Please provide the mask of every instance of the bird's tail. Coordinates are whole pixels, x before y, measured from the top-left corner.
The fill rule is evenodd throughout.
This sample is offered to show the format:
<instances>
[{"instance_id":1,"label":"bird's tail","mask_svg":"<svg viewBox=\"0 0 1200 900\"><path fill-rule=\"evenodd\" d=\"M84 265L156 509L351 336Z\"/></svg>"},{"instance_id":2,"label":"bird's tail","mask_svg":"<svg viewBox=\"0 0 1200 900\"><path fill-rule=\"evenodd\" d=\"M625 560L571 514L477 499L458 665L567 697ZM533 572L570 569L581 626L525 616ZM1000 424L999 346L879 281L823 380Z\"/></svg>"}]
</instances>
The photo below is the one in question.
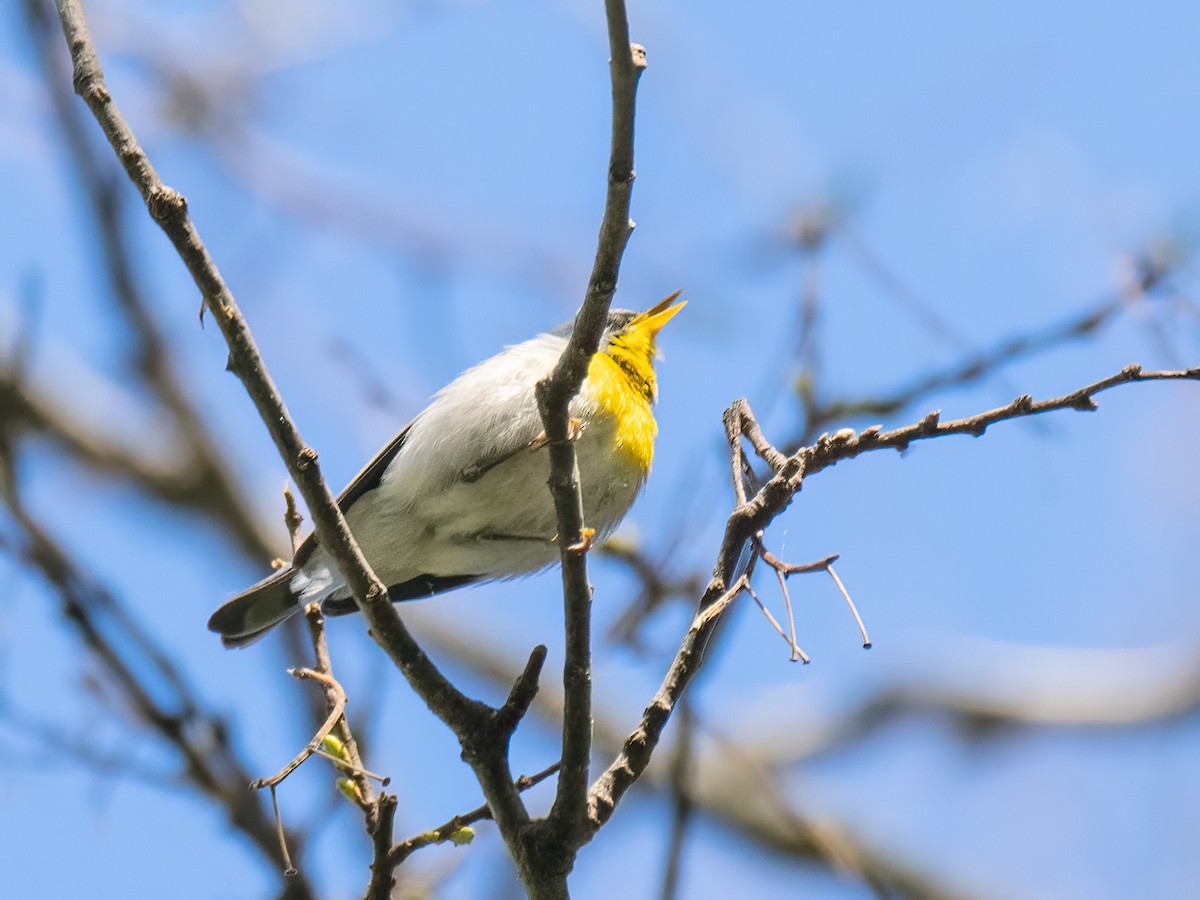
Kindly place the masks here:
<instances>
[{"instance_id":1,"label":"bird's tail","mask_svg":"<svg viewBox=\"0 0 1200 900\"><path fill-rule=\"evenodd\" d=\"M208 622L209 629L220 634L222 642L226 647L242 647L251 643L301 608L300 598L292 589L291 584L297 573L291 567L287 567L258 583L227 602L212 614Z\"/></svg>"}]
</instances>

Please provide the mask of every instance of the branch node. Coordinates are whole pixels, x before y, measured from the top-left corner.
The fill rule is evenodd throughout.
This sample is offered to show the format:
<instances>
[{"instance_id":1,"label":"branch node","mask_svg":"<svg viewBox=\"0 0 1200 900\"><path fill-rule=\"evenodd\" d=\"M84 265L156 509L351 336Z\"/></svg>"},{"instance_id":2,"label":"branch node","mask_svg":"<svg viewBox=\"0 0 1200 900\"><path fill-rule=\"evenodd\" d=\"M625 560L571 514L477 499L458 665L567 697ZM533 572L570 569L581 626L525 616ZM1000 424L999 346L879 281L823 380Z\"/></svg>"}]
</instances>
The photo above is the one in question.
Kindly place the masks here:
<instances>
[{"instance_id":1,"label":"branch node","mask_svg":"<svg viewBox=\"0 0 1200 900\"><path fill-rule=\"evenodd\" d=\"M1076 400L1072 402L1071 407L1076 410L1081 411L1094 411L1098 409L1098 404L1089 394L1082 394Z\"/></svg>"},{"instance_id":2,"label":"branch node","mask_svg":"<svg viewBox=\"0 0 1200 900\"><path fill-rule=\"evenodd\" d=\"M296 456L296 466L302 473L307 471L318 462L318 454L316 450L309 446L302 446Z\"/></svg>"},{"instance_id":3,"label":"branch node","mask_svg":"<svg viewBox=\"0 0 1200 900\"><path fill-rule=\"evenodd\" d=\"M1016 398L1010 405L1010 411L1015 415L1024 415L1029 413L1033 406L1034 401L1032 395L1023 395Z\"/></svg>"},{"instance_id":4,"label":"branch node","mask_svg":"<svg viewBox=\"0 0 1200 900\"><path fill-rule=\"evenodd\" d=\"M547 649L545 645L537 645L532 651L524 669L515 682L505 703L496 713L497 725L506 736L511 736L519 723L527 712L539 689L538 680L547 656Z\"/></svg>"},{"instance_id":5,"label":"branch node","mask_svg":"<svg viewBox=\"0 0 1200 900\"><path fill-rule=\"evenodd\" d=\"M847 427L840 429L833 434L830 440L832 444L842 446L853 441L856 436L856 431L852 428Z\"/></svg>"},{"instance_id":6,"label":"branch node","mask_svg":"<svg viewBox=\"0 0 1200 900\"><path fill-rule=\"evenodd\" d=\"M186 198L178 191L160 182L150 186L146 193L145 201L151 217L160 224L174 217L186 214L187 208Z\"/></svg>"}]
</instances>

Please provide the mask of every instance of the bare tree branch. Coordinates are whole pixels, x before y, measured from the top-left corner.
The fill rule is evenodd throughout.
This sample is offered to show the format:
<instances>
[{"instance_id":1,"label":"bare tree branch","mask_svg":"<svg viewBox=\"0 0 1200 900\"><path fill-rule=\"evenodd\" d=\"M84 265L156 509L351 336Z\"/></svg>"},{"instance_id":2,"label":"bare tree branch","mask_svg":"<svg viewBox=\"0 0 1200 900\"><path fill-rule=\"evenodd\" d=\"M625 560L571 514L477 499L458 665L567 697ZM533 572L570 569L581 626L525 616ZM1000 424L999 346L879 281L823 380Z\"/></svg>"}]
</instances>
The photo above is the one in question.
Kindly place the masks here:
<instances>
[{"instance_id":1,"label":"bare tree branch","mask_svg":"<svg viewBox=\"0 0 1200 900\"><path fill-rule=\"evenodd\" d=\"M129 242L121 222L126 203L117 181L101 174L104 170L71 104L71 95L65 83L46 0L25 0L25 12L50 92L56 117L81 185L103 251L104 273L117 310L133 341L132 370L171 415L181 446L175 452L181 462L168 468L137 461L132 453L121 453L113 441L81 431L77 425L31 396L19 399L31 425L45 431L88 464L119 472L166 502L183 503L221 521L248 554L259 559L270 555L271 539L248 506L224 456L185 389L165 337L153 314L152 303L138 276ZM8 393L9 384L0 384L0 392Z\"/></svg>"},{"instance_id":2,"label":"bare tree branch","mask_svg":"<svg viewBox=\"0 0 1200 900\"><path fill-rule=\"evenodd\" d=\"M965 896L940 885L938 878L915 861L907 861L885 848L876 848L826 818L818 821L791 802L781 780L794 762L786 744L756 750L721 739L706 741L705 751L695 750L689 766L690 774L684 785L687 802L699 813L742 836L798 860L821 863L870 883L887 885L894 895L916 898L944 898ZM420 629L427 640L462 659L471 671L500 685L510 682L521 664L462 635L461 630L443 622L439 616L420 613ZM596 744L604 754L618 755L625 739L614 716L599 709L595 717ZM535 713L552 727L559 725L562 707L561 696L552 685L544 686L533 708ZM671 790L669 766L651 765L639 782L647 788L668 795Z\"/></svg>"},{"instance_id":3,"label":"bare tree branch","mask_svg":"<svg viewBox=\"0 0 1200 900\"><path fill-rule=\"evenodd\" d=\"M573 857L583 839L591 746L591 593L584 556L591 542L586 534L575 447L570 438L568 406L579 390L598 347L616 287L621 258L633 227L629 214L634 173L633 145L637 81L645 65L645 49L631 44L624 0L606 0L613 104L608 188L596 257L583 304L576 317L570 340L551 377L537 386L538 403L549 444L550 460L549 483L557 514L564 596L565 626L563 753L556 797L547 821L547 833L562 836L565 857Z\"/></svg>"},{"instance_id":4,"label":"bare tree branch","mask_svg":"<svg viewBox=\"0 0 1200 900\"><path fill-rule=\"evenodd\" d=\"M456 833L476 822L493 818L490 808L485 804L469 812L457 815L438 827L411 837L393 846L387 857L389 864L394 867L403 863L408 857L421 848L454 839ZM559 771L561 765L556 762L535 775L518 777L514 783L514 787L518 792L523 792L540 783Z\"/></svg>"},{"instance_id":5,"label":"bare tree branch","mask_svg":"<svg viewBox=\"0 0 1200 900\"><path fill-rule=\"evenodd\" d=\"M907 386L885 395L855 399L844 399L821 403L811 397L805 404L805 431L798 443L808 441L829 424L857 417L883 417L897 413L940 390L976 383L1014 362L1096 334L1113 321L1132 304L1162 291L1172 273L1174 261L1143 255L1129 285L1124 289L1102 298L1063 321L1009 337L989 349L970 354L967 358L917 379Z\"/></svg>"},{"instance_id":6,"label":"bare tree branch","mask_svg":"<svg viewBox=\"0 0 1200 900\"><path fill-rule=\"evenodd\" d=\"M802 478L866 451L886 448L904 451L914 441L965 433L977 437L983 434L989 426L1001 421L1061 410L1093 411L1098 407L1093 396L1122 384L1162 380L1200 380L1200 367L1171 371L1145 371L1136 363L1113 375L1059 397L1038 401L1027 395L1017 398L1009 404L970 417L943 422L938 411L931 412L918 423L884 432L880 426L872 426L857 433L850 429L844 429L831 436L824 433L812 446L800 449L791 459L801 461L803 470L793 477Z\"/></svg>"},{"instance_id":7,"label":"bare tree branch","mask_svg":"<svg viewBox=\"0 0 1200 900\"><path fill-rule=\"evenodd\" d=\"M520 833L529 820L509 770L506 748L517 718L462 695L440 672L413 639L390 602L386 588L373 573L355 542L319 469L316 452L304 443L266 367L242 314L190 218L183 195L163 183L131 131L109 91L78 0L57 0L59 15L74 67L74 86L96 118L123 167L140 192L152 219L163 229L192 276L230 349L229 367L243 383L307 503L321 543L331 555L362 609L371 633L433 712L454 730L490 804L500 830L519 863L528 856Z\"/></svg>"},{"instance_id":8,"label":"bare tree branch","mask_svg":"<svg viewBox=\"0 0 1200 900\"><path fill-rule=\"evenodd\" d=\"M226 810L233 825L244 833L277 870L285 866L271 818L246 788L251 776L230 745L227 726L222 719L205 711L196 695L169 657L135 622L115 596L76 565L61 546L24 506L17 491L14 461L8 436L0 429L0 496L21 533L21 543L0 546L38 572L60 597L65 618L142 724L179 754L187 781ZM284 896L298 899L315 897L313 887L303 876L284 880ZM155 690L149 690L141 672L152 671Z\"/></svg>"},{"instance_id":9,"label":"bare tree branch","mask_svg":"<svg viewBox=\"0 0 1200 900\"><path fill-rule=\"evenodd\" d=\"M868 451L885 448L904 450L914 441L956 434L982 435L995 422L1064 409L1095 410L1094 395L1121 384L1160 380L1200 380L1200 368L1175 371L1147 372L1132 364L1119 373L1059 397L1037 402L1025 395L1009 405L962 419L941 422L937 412L931 413L918 423L885 432L875 425L859 433L847 428L831 436L826 434L786 459L773 476L752 498L740 503L728 519L713 576L701 600L697 614L655 698L648 704L639 727L626 739L622 753L595 782L589 792L591 824L594 831L606 823L623 796L644 771L676 703L702 664L704 647L723 612L745 585L745 576L737 577L751 540L790 504L807 476ZM727 426L735 458L741 452L738 444L743 433L755 434L763 457L778 462L778 457L765 445L748 404L739 399L727 413ZM741 465L733 465L735 491L741 496Z\"/></svg>"}]
</instances>

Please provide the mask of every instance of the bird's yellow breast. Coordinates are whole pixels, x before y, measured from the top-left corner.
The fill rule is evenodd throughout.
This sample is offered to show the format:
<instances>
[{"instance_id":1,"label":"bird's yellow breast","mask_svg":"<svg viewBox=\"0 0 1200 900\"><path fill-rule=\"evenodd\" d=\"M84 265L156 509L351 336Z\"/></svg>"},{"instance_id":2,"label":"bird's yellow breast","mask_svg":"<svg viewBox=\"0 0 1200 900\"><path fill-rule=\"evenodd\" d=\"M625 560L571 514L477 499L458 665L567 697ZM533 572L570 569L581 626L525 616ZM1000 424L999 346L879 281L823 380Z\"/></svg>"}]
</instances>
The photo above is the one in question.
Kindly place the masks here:
<instances>
[{"instance_id":1,"label":"bird's yellow breast","mask_svg":"<svg viewBox=\"0 0 1200 900\"><path fill-rule=\"evenodd\" d=\"M586 385L599 414L610 416L615 424L613 447L615 453L644 474L649 472L652 460L657 427L651 408L656 395L655 376L651 360L653 342L639 346L640 342L631 342L621 336L591 358Z\"/></svg>"}]
</instances>

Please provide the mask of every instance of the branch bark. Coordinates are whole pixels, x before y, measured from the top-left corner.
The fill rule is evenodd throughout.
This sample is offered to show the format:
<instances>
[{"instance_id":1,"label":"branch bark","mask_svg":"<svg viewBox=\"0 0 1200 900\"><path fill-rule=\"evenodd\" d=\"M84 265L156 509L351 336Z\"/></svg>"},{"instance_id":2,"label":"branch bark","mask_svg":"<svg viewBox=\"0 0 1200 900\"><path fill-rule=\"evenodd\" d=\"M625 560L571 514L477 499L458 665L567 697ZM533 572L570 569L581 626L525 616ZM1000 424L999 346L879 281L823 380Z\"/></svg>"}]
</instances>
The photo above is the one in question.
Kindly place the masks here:
<instances>
[{"instance_id":1,"label":"branch bark","mask_svg":"<svg viewBox=\"0 0 1200 900\"><path fill-rule=\"evenodd\" d=\"M170 656L137 623L115 595L72 560L69 554L26 508L18 491L12 447L0 428L0 499L8 510L22 540L0 538L0 548L30 565L56 592L62 604L62 615L109 679L136 721L177 753L185 780L224 809L232 825L244 834L278 872L288 865L271 818L255 794L246 789L251 775L231 744L226 721L207 711ZM281 896L293 900L311 900L317 893L305 875L285 879Z\"/></svg>"},{"instance_id":2,"label":"branch bark","mask_svg":"<svg viewBox=\"0 0 1200 900\"><path fill-rule=\"evenodd\" d=\"M579 848L587 841L587 800L592 734L591 635L591 594L586 565L587 540L575 447L570 439L569 406L587 374L591 358L598 349L616 287L621 259L634 226L629 215L634 177L634 130L637 82L645 66L645 49L630 42L625 0L606 0L612 94L611 142L606 201L592 273L567 346L550 378L537 385L537 398L550 453L549 487L556 509L563 583L565 648L562 759L555 799L550 813L532 838L541 864L526 883L533 898L567 897L566 880Z\"/></svg>"},{"instance_id":3,"label":"branch bark","mask_svg":"<svg viewBox=\"0 0 1200 900\"><path fill-rule=\"evenodd\" d=\"M804 478L865 452L886 448L903 451L914 441L959 434L982 435L990 425L1002 421L1068 409L1088 412L1098 408L1094 396L1122 384L1163 380L1200 381L1200 367L1173 371L1143 371L1141 367L1133 364L1117 373L1069 393L1037 402L1026 394L1005 406L960 419L942 422L936 410L914 424L884 432L879 425L858 432L848 429L820 436L816 442L785 458L765 440L746 401L738 399L725 414L733 461L732 472L738 504L729 517L712 578L700 602L699 609L656 696L646 708L639 726L627 737L620 755L593 784L589 792L589 826L593 833L607 822L620 800L646 769L671 713L703 662L703 648L725 611L745 583L745 572L752 540L789 505L802 486ZM742 480L745 468L739 441L746 436L760 457L768 462L776 474L751 498L746 500Z\"/></svg>"},{"instance_id":4,"label":"branch bark","mask_svg":"<svg viewBox=\"0 0 1200 900\"><path fill-rule=\"evenodd\" d=\"M512 714L518 703L496 710L459 692L426 656L399 618L383 585L373 573L354 540L318 466L316 452L303 441L265 365L246 322L189 215L185 198L162 181L129 127L107 87L79 0L56 0L59 16L74 67L73 82L76 93L86 102L154 220L166 234L201 292L204 309L210 311L229 347L229 367L243 383L306 502L321 544L330 552L366 618L371 635L386 652L427 706L455 732L488 800L504 839L519 861L528 857L520 834L529 819L508 768L508 742L520 716Z\"/></svg>"}]
</instances>

